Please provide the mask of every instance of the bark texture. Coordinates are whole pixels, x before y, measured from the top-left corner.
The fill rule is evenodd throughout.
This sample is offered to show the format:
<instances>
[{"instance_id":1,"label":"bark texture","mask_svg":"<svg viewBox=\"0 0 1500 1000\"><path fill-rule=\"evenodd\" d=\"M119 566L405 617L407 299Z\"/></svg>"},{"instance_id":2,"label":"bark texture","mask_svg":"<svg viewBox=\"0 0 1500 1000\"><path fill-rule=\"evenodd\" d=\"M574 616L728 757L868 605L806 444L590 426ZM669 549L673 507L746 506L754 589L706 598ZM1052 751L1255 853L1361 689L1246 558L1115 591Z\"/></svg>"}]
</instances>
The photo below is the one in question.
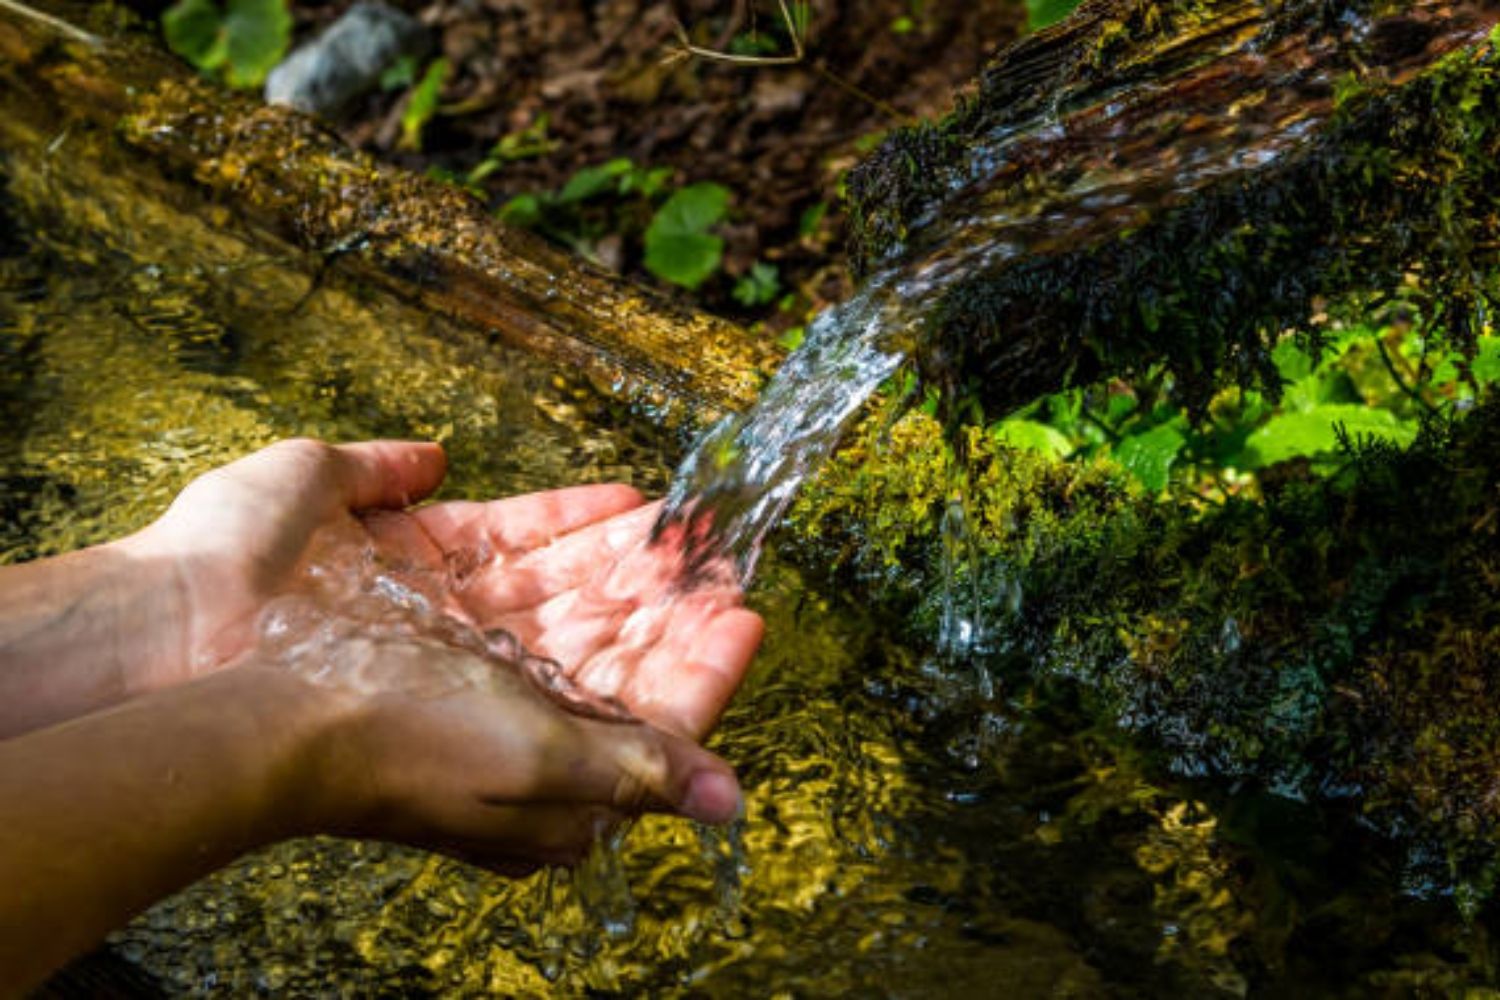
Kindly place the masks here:
<instances>
[{"instance_id":1,"label":"bark texture","mask_svg":"<svg viewBox=\"0 0 1500 1000\"><path fill-rule=\"evenodd\" d=\"M235 219L271 249L310 256L314 264L396 294L534 354L581 371L614 395L657 404L684 402L699 415L747 405L776 359L769 347L727 322L679 306L551 248L535 237L500 226L467 194L356 155L309 118L222 91L159 52L151 39L121 22L124 15L103 5L42 4L37 15L0 5L0 148L13 184L26 178L96 191L94 226L130 227L134 198L155 200L183 214L226 224Z\"/></svg>"}]
</instances>

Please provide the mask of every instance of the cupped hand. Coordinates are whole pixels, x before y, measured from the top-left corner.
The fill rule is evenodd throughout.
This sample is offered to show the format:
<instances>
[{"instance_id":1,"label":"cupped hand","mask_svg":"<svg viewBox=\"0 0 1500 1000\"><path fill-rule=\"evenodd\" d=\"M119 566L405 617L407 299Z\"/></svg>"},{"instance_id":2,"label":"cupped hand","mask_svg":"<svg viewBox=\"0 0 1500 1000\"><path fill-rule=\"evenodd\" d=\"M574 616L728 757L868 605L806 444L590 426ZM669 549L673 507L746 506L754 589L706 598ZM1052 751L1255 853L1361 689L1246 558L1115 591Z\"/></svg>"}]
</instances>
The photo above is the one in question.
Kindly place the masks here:
<instances>
[{"instance_id":1,"label":"cupped hand","mask_svg":"<svg viewBox=\"0 0 1500 1000\"><path fill-rule=\"evenodd\" d=\"M506 874L522 874L542 863L570 864L578 861L601 834L625 818L649 811L671 812L711 824L729 821L740 809L739 787L729 765L691 741L640 722L609 721L568 711L538 690L517 670L477 658L469 650L416 637L373 642L366 655L378 659L379 684L362 688L335 684L331 692L348 702L311 757L313 814L324 817L311 830L379 838L437 850ZM327 696L321 685L305 696L305 701Z\"/></svg>"},{"instance_id":2,"label":"cupped hand","mask_svg":"<svg viewBox=\"0 0 1500 1000\"><path fill-rule=\"evenodd\" d=\"M508 633L530 654L553 661L573 684L625 707L640 723L609 722L571 712L474 650L430 634L376 636L356 621L331 644L299 654L304 675L328 674L356 706L317 753L318 797L333 807L325 827L435 848L506 871L537 862L573 860L609 822L648 809L666 809L709 821L727 820L739 803L738 789L729 766L692 743L707 734L743 678L763 631L728 572L718 584L679 587L680 546L649 541L658 510L627 485L583 486L483 503L452 502L407 509L438 486L446 465L438 446L388 441L335 446L292 440L271 447L192 482L161 519L129 543L152 558L168 560L181 593L183 657L152 677L158 687L271 656L259 633L278 601L297 601L315 565L330 566L329 545L369 552L394 575L441 581L440 609L479 636Z\"/></svg>"},{"instance_id":3,"label":"cupped hand","mask_svg":"<svg viewBox=\"0 0 1500 1000\"><path fill-rule=\"evenodd\" d=\"M247 651L256 642L256 624L266 605L292 582L320 530L351 526L392 562L454 570L453 606L479 629L507 629L535 654L555 660L584 688L622 703L641 720L696 740L708 732L742 679L763 632L760 617L743 607L733 580L686 590L676 587L681 552L670 540L646 545L657 512L632 487L616 484L582 486L487 502L448 502L407 510L438 487L447 468L444 453L436 444L389 441L336 445L301 439L276 444L194 480L158 521L126 542L153 559L168 561L181 608L167 627L177 630L181 654L170 662L142 665L150 674L138 688L163 687L215 669Z\"/></svg>"}]
</instances>

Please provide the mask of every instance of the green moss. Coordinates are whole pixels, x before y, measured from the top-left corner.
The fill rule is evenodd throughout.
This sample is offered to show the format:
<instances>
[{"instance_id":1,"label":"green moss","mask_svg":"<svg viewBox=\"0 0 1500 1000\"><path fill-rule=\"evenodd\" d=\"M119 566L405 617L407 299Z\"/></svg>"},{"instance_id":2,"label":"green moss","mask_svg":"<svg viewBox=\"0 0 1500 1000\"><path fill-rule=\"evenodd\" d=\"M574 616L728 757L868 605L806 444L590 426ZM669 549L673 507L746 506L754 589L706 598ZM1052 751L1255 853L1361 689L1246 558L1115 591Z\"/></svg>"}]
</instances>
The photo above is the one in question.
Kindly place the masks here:
<instances>
[{"instance_id":1,"label":"green moss","mask_svg":"<svg viewBox=\"0 0 1500 1000\"><path fill-rule=\"evenodd\" d=\"M1463 885L1484 898L1500 868L1500 684L1492 675L1500 650L1500 402L1492 400L1462 422L1430 425L1411 449L1367 448L1335 479L1286 481L1263 503L1236 501L1209 509L1150 500L1128 490L1124 476L1106 464L1073 465L1030 452L1010 452L973 431L967 475L975 515L990 664L1018 692L1080 684L1092 711L1140 735L1178 773L1252 779L1284 794L1347 801L1378 827L1405 837L1414 864L1433 885ZM862 538L832 554L933 634L942 607L940 516L952 490L954 465L935 420L909 416L885 433L873 422L798 503L794 523L810 538Z\"/></svg>"}]
</instances>

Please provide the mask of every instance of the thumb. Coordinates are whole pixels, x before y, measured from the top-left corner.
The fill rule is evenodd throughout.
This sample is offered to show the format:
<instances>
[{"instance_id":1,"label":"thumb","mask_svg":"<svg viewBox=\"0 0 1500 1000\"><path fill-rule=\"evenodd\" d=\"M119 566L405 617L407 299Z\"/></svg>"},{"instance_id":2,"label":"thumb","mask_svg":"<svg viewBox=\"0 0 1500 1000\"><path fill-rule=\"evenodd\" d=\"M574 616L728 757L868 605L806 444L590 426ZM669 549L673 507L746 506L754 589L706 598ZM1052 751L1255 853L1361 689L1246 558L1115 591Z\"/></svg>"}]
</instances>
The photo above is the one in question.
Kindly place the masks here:
<instances>
[{"instance_id":1,"label":"thumb","mask_svg":"<svg viewBox=\"0 0 1500 1000\"><path fill-rule=\"evenodd\" d=\"M348 506L355 510L378 508L403 508L424 498L438 487L446 471L446 457L441 445L428 442L381 440L331 446L330 452L339 486Z\"/></svg>"},{"instance_id":2,"label":"thumb","mask_svg":"<svg viewBox=\"0 0 1500 1000\"><path fill-rule=\"evenodd\" d=\"M723 824L735 819L741 812L741 791L732 769L725 761L688 740L662 732L643 723L626 724L588 720L578 721L589 730L586 740L594 745L589 757L593 765L575 769L576 791L583 797L630 815L650 811L672 812L704 823Z\"/></svg>"}]
</instances>

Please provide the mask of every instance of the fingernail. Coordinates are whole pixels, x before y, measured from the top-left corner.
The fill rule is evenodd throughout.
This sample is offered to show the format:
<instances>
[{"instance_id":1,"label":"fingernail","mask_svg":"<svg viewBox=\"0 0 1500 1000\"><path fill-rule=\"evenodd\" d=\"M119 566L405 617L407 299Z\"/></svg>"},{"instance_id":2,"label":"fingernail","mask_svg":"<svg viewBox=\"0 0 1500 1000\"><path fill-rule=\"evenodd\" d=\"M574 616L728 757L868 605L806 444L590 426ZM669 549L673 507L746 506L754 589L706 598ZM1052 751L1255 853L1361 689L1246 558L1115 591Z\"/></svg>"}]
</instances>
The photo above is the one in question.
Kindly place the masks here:
<instances>
[{"instance_id":1,"label":"fingernail","mask_svg":"<svg viewBox=\"0 0 1500 1000\"><path fill-rule=\"evenodd\" d=\"M742 806L740 790L735 778L717 770L702 770L693 774L689 782L687 793L680 806L681 814L698 821L713 824L726 824L741 814Z\"/></svg>"}]
</instances>

